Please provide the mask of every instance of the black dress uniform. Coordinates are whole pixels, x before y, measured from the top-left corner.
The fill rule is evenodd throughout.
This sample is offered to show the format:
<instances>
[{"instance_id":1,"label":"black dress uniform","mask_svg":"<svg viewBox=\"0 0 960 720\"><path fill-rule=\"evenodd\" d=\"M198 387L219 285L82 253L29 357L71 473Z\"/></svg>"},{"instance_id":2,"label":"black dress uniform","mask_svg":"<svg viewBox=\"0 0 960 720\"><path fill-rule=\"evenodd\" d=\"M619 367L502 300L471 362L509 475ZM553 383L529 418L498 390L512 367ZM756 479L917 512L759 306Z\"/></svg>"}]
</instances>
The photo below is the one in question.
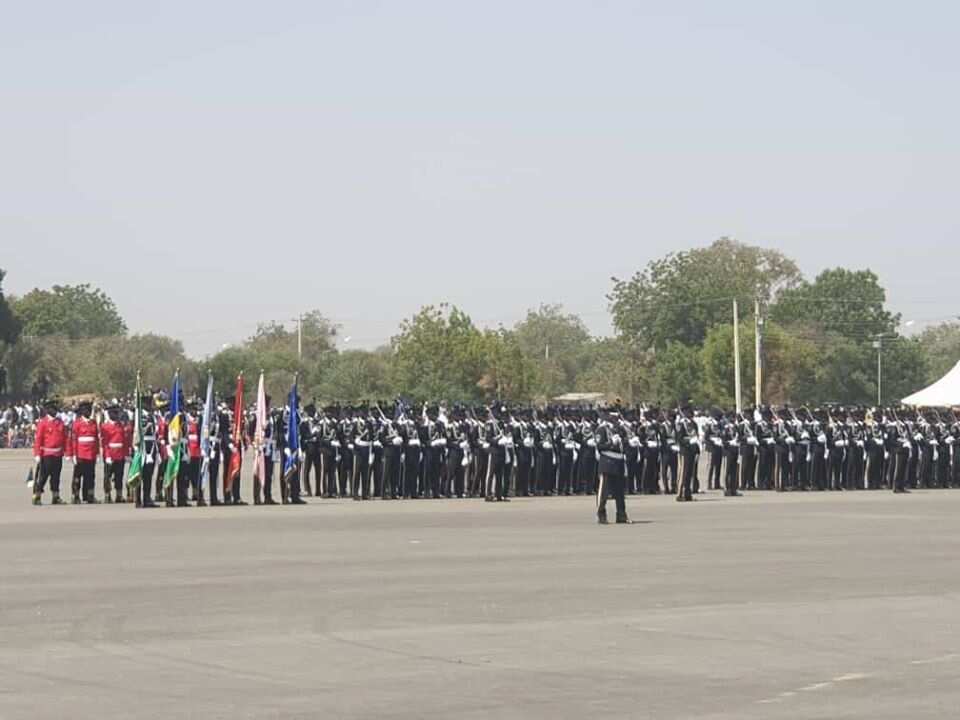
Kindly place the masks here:
<instances>
[{"instance_id":1,"label":"black dress uniform","mask_svg":"<svg viewBox=\"0 0 960 720\"><path fill-rule=\"evenodd\" d=\"M600 524L607 524L606 502L609 495L613 495L616 506L616 523L630 523L626 511L624 486L626 470L626 462L623 439L611 421L617 418L606 418L599 424L596 434L597 447L599 451L599 476L597 496L597 519Z\"/></svg>"},{"instance_id":2,"label":"black dress uniform","mask_svg":"<svg viewBox=\"0 0 960 720\"><path fill-rule=\"evenodd\" d=\"M911 430L905 423L897 421L894 425L892 436L895 443L895 465L892 489L894 493L902 493L907 492L907 477L913 452L913 442Z\"/></svg>"},{"instance_id":3,"label":"black dress uniform","mask_svg":"<svg viewBox=\"0 0 960 720\"><path fill-rule=\"evenodd\" d=\"M658 424L650 412L642 426L642 432L640 433L641 445L643 452L643 459L642 482L643 492L647 494L659 494L660 490L658 477L660 466L660 448L661 444Z\"/></svg>"},{"instance_id":4,"label":"black dress uniform","mask_svg":"<svg viewBox=\"0 0 960 720\"><path fill-rule=\"evenodd\" d=\"M555 485L555 473L556 459L553 433L549 423L535 419L533 430L533 434L537 450L536 461L536 495L541 496L553 494Z\"/></svg>"},{"instance_id":5,"label":"black dress uniform","mask_svg":"<svg viewBox=\"0 0 960 720\"><path fill-rule=\"evenodd\" d=\"M872 489L880 488L884 480L885 440L885 425L874 421L872 416L868 416L865 426L866 462L866 482L867 488Z\"/></svg>"},{"instance_id":6,"label":"black dress uniform","mask_svg":"<svg viewBox=\"0 0 960 720\"><path fill-rule=\"evenodd\" d=\"M322 458L316 406L313 402L304 407L304 414L301 420L299 429L300 433L299 439L304 453L304 458L302 472L302 483L304 491L307 496L313 495L313 487L316 486L316 495L321 496L321 488ZM315 479L311 485L311 473Z\"/></svg>"},{"instance_id":7,"label":"black dress uniform","mask_svg":"<svg viewBox=\"0 0 960 720\"><path fill-rule=\"evenodd\" d=\"M466 489L465 485L466 468L469 463L469 445L462 419L457 413L446 425L447 445L446 469L447 473L447 490L451 497L464 498Z\"/></svg>"},{"instance_id":8,"label":"black dress uniform","mask_svg":"<svg viewBox=\"0 0 960 720\"><path fill-rule=\"evenodd\" d=\"M322 481L322 497L327 498L339 497L338 482L338 468L340 460L340 444L338 436L338 431L336 413L336 408L330 407L324 413L318 425L319 438L318 438L321 455Z\"/></svg>"},{"instance_id":9,"label":"black dress uniform","mask_svg":"<svg viewBox=\"0 0 960 720\"><path fill-rule=\"evenodd\" d=\"M756 437L758 441L758 453L757 486L760 490L769 490L773 488L773 476L775 468L776 444L769 411L763 411L755 429Z\"/></svg>"},{"instance_id":10,"label":"black dress uniform","mask_svg":"<svg viewBox=\"0 0 960 720\"><path fill-rule=\"evenodd\" d=\"M677 478L679 458L679 447L676 440L676 431L673 419L662 414L658 427L660 443L660 471L664 494L677 493Z\"/></svg>"},{"instance_id":11,"label":"black dress uniform","mask_svg":"<svg viewBox=\"0 0 960 720\"><path fill-rule=\"evenodd\" d=\"M740 468L739 487L748 490L756 489L756 471L758 460L759 439L757 439L753 423L746 417L741 415L738 422L738 433L741 439L740 454Z\"/></svg>"},{"instance_id":12,"label":"black dress uniform","mask_svg":"<svg viewBox=\"0 0 960 720\"><path fill-rule=\"evenodd\" d=\"M579 471L579 481L577 494L594 494L597 478L598 454L594 421L590 418L584 418L580 426L581 448L581 453Z\"/></svg>"},{"instance_id":13,"label":"black dress uniform","mask_svg":"<svg viewBox=\"0 0 960 720\"><path fill-rule=\"evenodd\" d=\"M699 432L695 423L682 411L677 418L676 440L679 446L679 477L677 497L677 501L688 502L693 500L693 478L696 471L696 465L699 452Z\"/></svg>"},{"instance_id":14,"label":"black dress uniform","mask_svg":"<svg viewBox=\"0 0 960 720\"><path fill-rule=\"evenodd\" d=\"M495 501L502 502L509 501L508 492L513 463L513 448L512 437L505 427L501 419L492 412L484 427L484 439L489 448L489 457L485 490L485 500L489 502Z\"/></svg>"},{"instance_id":15,"label":"black dress uniform","mask_svg":"<svg viewBox=\"0 0 960 720\"><path fill-rule=\"evenodd\" d=\"M728 417L721 427L721 435L724 445L724 496L739 496L738 486L740 445L740 438L737 425L733 417Z\"/></svg>"},{"instance_id":16,"label":"black dress uniform","mask_svg":"<svg viewBox=\"0 0 960 720\"><path fill-rule=\"evenodd\" d=\"M403 496L408 499L419 497L419 481L422 449L418 427L412 419L406 418L401 421L400 432L403 442L403 462L404 466L403 477Z\"/></svg>"},{"instance_id":17,"label":"black dress uniform","mask_svg":"<svg viewBox=\"0 0 960 720\"><path fill-rule=\"evenodd\" d=\"M383 447L384 458L383 465L383 476L382 499L395 499L402 496L402 488L401 483L402 471L403 440L393 421L385 420L380 425L378 437Z\"/></svg>"}]
</instances>

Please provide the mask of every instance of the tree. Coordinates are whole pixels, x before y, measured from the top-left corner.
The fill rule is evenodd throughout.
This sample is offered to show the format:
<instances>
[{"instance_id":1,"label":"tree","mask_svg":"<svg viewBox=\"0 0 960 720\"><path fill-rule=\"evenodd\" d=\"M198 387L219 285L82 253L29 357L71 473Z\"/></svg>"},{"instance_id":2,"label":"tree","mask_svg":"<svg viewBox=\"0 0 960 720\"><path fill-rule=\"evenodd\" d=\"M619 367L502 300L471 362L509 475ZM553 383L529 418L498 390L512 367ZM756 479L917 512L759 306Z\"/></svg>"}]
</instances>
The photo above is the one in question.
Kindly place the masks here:
<instances>
[{"instance_id":1,"label":"tree","mask_svg":"<svg viewBox=\"0 0 960 720\"><path fill-rule=\"evenodd\" d=\"M391 367L392 352L388 346L374 351L358 350L349 350L332 356L330 367L325 374L318 395L325 400L349 402L389 400L395 395L391 380Z\"/></svg>"},{"instance_id":2,"label":"tree","mask_svg":"<svg viewBox=\"0 0 960 720\"><path fill-rule=\"evenodd\" d=\"M260 370L264 370L266 392L274 397L286 397L295 374L299 374L299 390L304 397L318 392L322 388L325 378L336 358L335 340L338 327L315 309L301 317L302 359L298 353L298 333L296 328L289 329L281 323L273 321L260 324L255 333L242 344L226 348L207 360L205 367L213 372L217 393L228 396L234 392L237 374L242 370L255 380Z\"/></svg>"},{"instance_id":3,"label":"tree","mask_svg":"<svg viewBox=\"0 0 960 720\"><path fill-rule=\"evenodd\" d=\"M960 361L960 323L951 322L937 325L926 329L919 335L918 342L926 357L928 371L925 384L930 384L938 380L942 377Z\"/></svg>"},{"instance_id":4,"label":"tree","mask_svg":"<svg viewBox=\"0 0 960 720\"><path fill-rule=\"evenodd\" d=\"M113 301L102 291L87 284L73 286L54 285L51 290L35 289L15 301L13 308L23 327L23 334L31 336L43 336L58 335L73 339L125 335L127 328Z\"/></svg>"},{"instance_id":5,"label":"tree","mask_svg":"<svg viewBox=\"0 0 960 720\"><path fill-rule=\"evenodd\" d=\"M886 293L877 276L870 270L853 271L841 268L822 271L812 283L805 281L797 287L784 290L770 309L770 318L786 326L796 326L815 327L857 341L869 339L878 334L894 333L900 318L884 309Z\"/></svg>"},{"instance_id":6,"label":"tree","mask_svg":"<svg viewBox=\"0 0 960 720\"><path fill-rule=\"evenodd\" d=\"M898 336L884 341L882 350L883 360L882 394L884 403L896 402L926 386L929 375L929 357L921 338L909 338ZM875 361L875 356L871 353L871 366Z\"/></svg>"},{"instance_id":7,"label":"tree","mask_svg":"<svg viewBox=\"0 0 960 720\"><path fill-rule=\"evenodd\" d=\"M484 372L485 348L482 335L465 313L453 306L442 304L438 306L426 306L410 319L402 322L399 334L392 338L394 384L415 401L441 400L462 401L478 400L483 394L478 384Z\"/></svg>"},{"instance_id":8,"label":"tree","mask_svg":"<svg viewBox=\"0 0 960 720\"><path fill-rule=\"evenodd\" d=\"M578 374L583 371L588 361L586 353L591 340L589 332L581 319L577 315L563 313L561 305L547 304L528 312L526 318L514 326L513 331L516 342L526 358L532 362L537 369L536 390L541 396L549 398L570 390L575 386Z\"/></svg>"},{"instance_id":9,"label":"tree","mask_svg":"<svg viewBox=\"0 0 960 720\"><path fill-rule=\"evenodd\" d=\"M585 363L586 367L578 374L576 381L576 390L582 392L600 392L611 398L619 398L629 406L653 398L655 385L653 354L648 351L640 351L621 338L604 338L591 341L584 351Z\"/></svg>"},{"instance_id":10,"label":"tree","mask_svg":"<svg viewBox=\"0 0 960 720\"><path fill-rule=\"evenodd\" d=\"M762 401L765 405L810 402L809 394L816 362L816 349L813 343L786 330L774 322L766 322L762 335L763 345ZM713 327L707 337L702 350L704 399L708 402L727 407L735 406L735 369L733 331L732 323ZM755 327L753 323L742 323L740 330L741 395L744 406L753 406L755 399Z\"/></svg>"},{"instance_id":11,"label":"tree","mask_svg":"<svg viewBox=\"0 0 960 720\"><path fill-rule=\"evenodd\" d=\"M3 280L5 277L5 271L0 268L0 342L9 345L13 345L17 340L20 335L22 325L19 319L17 318L4 294L2 287Z\"/></svg>"},{"instance_id":12,"label":"tree","mask_svg":"<svg viewBox=\"0 0 960 720\"><path fill-rule=\"evenodd\" d=\"M656 353L655 360L655 386L654 399L663 404L675 406L688 401L701 402L705 396L703 385L703 359L700 349L675 341L668 341L663 350Z\"/></svg>"},{"instance_id":13,"label":"tree","mask_svg":"<svg viewBox=\"0 0 960 720\"><path fill-rule=\"evenodd\" d=\"M137 370L141 371L144 387L169 388L175 369L180 368L185 387L194 387L197 376L195 363L186 357L181 342L167 337L155 335L140 335L128 337L92 338L74 340L58 335L24 338L13 347L8 355L8 365L11 376L11 389L16 394L25 394L33 381L43 374L50 378L54 392L63 395L94 393L104 397L129 395L134 389Z\"/></svg>"},{"instance_id":14,"label":"tree","mask_svg":"<svg viewBox=\"0 0 960 720\"><path fill-rule=\"evenodd\" d=\"M749 306L756 297L766 305L781 292L797 285L802 277L795 263L778 251L745 245L727 238L722 238L708 247L668 255L652 262L629 280L613 279L614 287L608 296L614 326L619 334L640 347L662 350L672 341L699 347L712 326L730 322L732 299L737 298Z\"/></svg>"},{"instance_id":15,"label":"tree","mask_svg":"<svg viewBox=\"0 0 960 720\"><path fill-rule=\"evenodd\" d=\"M515 332L502 329L484 331L482 340L483 370L479 385L486 393L488 399L512 402L526 402L532 398L537 375L534 363L525 355Z\"/></svg>"}]
</instances>

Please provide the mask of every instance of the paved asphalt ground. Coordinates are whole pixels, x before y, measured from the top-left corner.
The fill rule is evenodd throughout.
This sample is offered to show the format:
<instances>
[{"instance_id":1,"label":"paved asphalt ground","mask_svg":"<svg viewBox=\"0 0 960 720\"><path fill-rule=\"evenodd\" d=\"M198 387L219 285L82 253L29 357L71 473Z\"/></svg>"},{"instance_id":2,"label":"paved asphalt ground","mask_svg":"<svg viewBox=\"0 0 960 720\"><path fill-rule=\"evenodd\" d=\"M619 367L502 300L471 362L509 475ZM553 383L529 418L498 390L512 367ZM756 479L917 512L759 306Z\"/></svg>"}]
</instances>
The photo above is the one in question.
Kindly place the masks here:
<instances>
[{"instance_id":1,"label":"paved asphalt ground","mask_svg":"<svg viewBox=\"0 0 960 720\"><path fill-rule=\"evenodd\" d=\"M662 497L629 499L635 526L596 526L591 498L548 498L493 505L478 501L318 502L302 507L135 510L132 506L31 507L22 481L30 459L20 452L0 453L0 719L29 718L671 718L890 718L956 718L960 713L960 491L786 495L759 493L735 500L708 493L687 506Z\"/></svg>"}]
</instances>

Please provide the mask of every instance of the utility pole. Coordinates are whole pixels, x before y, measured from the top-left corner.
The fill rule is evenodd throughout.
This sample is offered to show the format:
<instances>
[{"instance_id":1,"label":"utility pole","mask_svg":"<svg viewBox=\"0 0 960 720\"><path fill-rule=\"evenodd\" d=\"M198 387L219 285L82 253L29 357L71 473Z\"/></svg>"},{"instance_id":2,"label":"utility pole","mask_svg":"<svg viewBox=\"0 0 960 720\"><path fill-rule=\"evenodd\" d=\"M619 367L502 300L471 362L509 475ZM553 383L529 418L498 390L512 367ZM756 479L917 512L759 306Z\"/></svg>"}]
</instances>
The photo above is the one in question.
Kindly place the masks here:
<instances>
[{"instance_id":1,"label":"utility pole","mask_svg":"<svg viewBox=\"0 0 960 720\"><path fill-rule=\"evenodd\" d=\"M736 298L733 301L733 328L735 376L735 402L737 414L742 412L741 385L740 350L739 349L739 333L738 304Z\"/></svg>"},{"instance_id":2,"label":"utility pole","mask_svg":"<svg viewBox=\"0 0 960 720\"><path fill-rule=\"evenodd\" d=\"M882 346L883 334L877 334L873 345L877 350L877 406L882 408Z\"/></svg>"},{"instance_id":3,"label":"utility pole","mask_svg":"<svg viewBox=\"0 0 960 720\"><path fill-rule=\"evenodd\" d=\"M298 362L302 362L302 313L299 313L297 320L297 332Z\"/></svg>"},{"instance_id":4,"label":"utility pole","mask_svg":"<svg viewBox=\"0 0 960 720\"><path fill-rule=\"evenodd\" d=\"M758 296L755 301L755 406L759 408L762 404L762 375L763 371L762 354L762 333L764 322L760 313L760 302Z\"/></svg>"}]
</instances>

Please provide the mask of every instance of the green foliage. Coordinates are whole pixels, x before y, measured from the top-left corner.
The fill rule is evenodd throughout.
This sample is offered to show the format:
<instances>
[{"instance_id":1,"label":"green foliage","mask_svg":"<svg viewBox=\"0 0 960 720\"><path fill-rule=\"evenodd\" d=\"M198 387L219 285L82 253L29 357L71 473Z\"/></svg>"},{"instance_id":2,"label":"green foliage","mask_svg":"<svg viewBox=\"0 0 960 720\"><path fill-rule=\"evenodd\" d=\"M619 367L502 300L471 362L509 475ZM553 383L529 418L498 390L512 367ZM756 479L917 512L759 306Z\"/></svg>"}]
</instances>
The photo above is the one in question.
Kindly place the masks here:
<instances>
[{"instance_id":1,"label":"green foliage","mask_svg":"<svg viewBox=\"0 0 960 720\"><path fill-rule=\"evenodd\" d=\"M34 337L51 336L55 335L74 339L125 335L127 328L113 301L102 291L87 284L73 286L56 285L50 290L35 289L15 301L13 308L23 327L23 334Z\"/></svg>"},{"instance_id":2,"label":"green foliage","mask_svg":"<svg viewBox=\"0 0 960 720\"><path fill-rule=\"evenodd\" d=\"M133 391L137 370L141 370L144 387L169 388L175 370L180 367L185 387L190 388L196 383L196 364L185 356L180 342L158 335L137 335L128 337L96 338L73 340L60 336L25 338L15 345L7 355L6 361L10 374L11 390L16 394L26 394L34 381L43 374L50 378L54 392L65 396L94 393L104 397L126 395Z\"/></svg>"},{"instance_id":3,"label":"green foliage","mask_svg":"<svg viewBox=\"0 0 960 720\"><path fill-rule=\"evenodd\" d=\"M2 287L2 283L5 276L5 271L0 268L0 348L3 344L10 345L15 343L19 337L22 328L22 324L15 314L4 294Z\"/></svg>"},{"instance_id":4,"label":"green foliage","mask_svg":"<svg viewBox=\"0 0 960 720\"><path fill-rule=\"evenodd\" d=\"M653 398L655 384L653 354L647 351L641 351L621 338L605 338L592 341L582 350L586 366L576 377L576 390L580 392L600 392L611 398L619 398L628 405L633 405Z\"/></svg>"},{"instance_id":5,"label":"green foliage","mask_svg":"<svg viewBox=\"0 0 960 720\"><path fill-rule=\"evenodd\" d=\"M208 371L213 373L216 393L222 397L234 394L237 377L242 369L245 374L245 388L255 387L260 371L264 371L266 393L275 398L286 397L295 375L299 374L299 389L302 396L309 397L322 389L325 377L336 359L335 339L337 332L336 326L318 311L314 310L302 316L302 360L298 355L298 333L296 327L288 330L282 323L268 322L260 325L254 335L242 344L225 348L207 360L201 369L203 376Z\"/></svg>"},{"instance_id":6,"label":"green foliage","mask_svg":"<svg viewBox=\"0 0 960 720\"><path fill-rule=\"evenodd\" d=\"M590 359L588 354L591 350L591 336L579 316L563 313L561 305L541 305L539 309L528 311L526 318L512 329L516 342L523 354L536 368L534 387L537 395L547 399L569 391L576 386L578 376L584 371Z\"/></svg>"},{"instance_id":7,"label":"green foliage","mask_svg":"<svg viewBox=\"0 0 960 720\"><path fill-rule=\"evenodd\" d=\"M534 363L524 352L516 332L502 329L496 331L488 330L483 333L482 341L483 373L478 383L479 387L485 391L486 397L509 402L525 402L532 399L538 376Z\"/></svg>"},{"instance_id":8,"label":"green foliage","mask_svg":"<svg viewBox=\"0 0 960 720\"><path fill-rule=\"evenodd\" d=\"M330 366L325 372L319 388L318 397L325 401L340 401L349 402L391 400L396 395L391 379L391 348L381 348L373 352L364 350L350 350L331 356Z\"/></svg>"},{"instance_id":9,"label":"green foliage","mask_svg":"<svg viewBox=\"0 0 960 720\"><path fill-rule=\"evenodd\" d=\"M942 377L960 361L960 323L952 322L940 324L926 329L918 336L918 343L924 350L928 364L926 380L926 384L931 384Z\"/></svg>"},{"instance_id":10,"label":"green foliage","mask_svg":"<svg viewBox=\"0 0 960 720\"><path fill-rule=\"evenodd\" d=\"M703 384L703 358L700 349L671 340L667 342L665 347L655 355L655 400L663 405L674 406L690 401L697 403L702 402L705 394Z\"/></svg>"},{"instance_id":11,"label":"green foliage","mask_svg":"<svg viewBox=\"0 0 960 720\"><path fill-rule=\"evenodd\" d=\"M736 298L748 303L757 297L765 304L785 289L796 286L802 278L796 264L778 251L750 246L722 237L709 247L671 254L653 261L627 281L613 278L614 288L608 296L614 326L620 335L642 348L665 349L669 342L678 342L691 346L700 346L712 326L730 322L732 300Z\"/></svg>"},{"instance_id":12,"label":"green foliage","mask_svg":"<svg viewBox=\"0 0 960 720\"><path fill-rule=\"evenodd\" d=\"M393 382L406 396L417 402L432 400L477 401L484 395L479 383L485 369L485 344L483 335L473 324L468 315L455 307L442 304L438 306L426 306L410 319L402 322L399 334L392 339L391 345L394 352L393 367Z\"/></svg>"},{"instance_id":13,"label":"green foliage","mask_svg":"<svg viewBox=\"0 0 960 720\"><path fill-rule=\"evenodd\" d=\"M770 318L787 326L813 327L855 340L865 340L877 334L894 332L899 321L899 316L890 313L884 307L886 294L876 275L870 270L853 271L841 268L835 268L823 272L811 283L805 281L795 288L785 290L770 309Z\"/></svg>"}]
</instances>

